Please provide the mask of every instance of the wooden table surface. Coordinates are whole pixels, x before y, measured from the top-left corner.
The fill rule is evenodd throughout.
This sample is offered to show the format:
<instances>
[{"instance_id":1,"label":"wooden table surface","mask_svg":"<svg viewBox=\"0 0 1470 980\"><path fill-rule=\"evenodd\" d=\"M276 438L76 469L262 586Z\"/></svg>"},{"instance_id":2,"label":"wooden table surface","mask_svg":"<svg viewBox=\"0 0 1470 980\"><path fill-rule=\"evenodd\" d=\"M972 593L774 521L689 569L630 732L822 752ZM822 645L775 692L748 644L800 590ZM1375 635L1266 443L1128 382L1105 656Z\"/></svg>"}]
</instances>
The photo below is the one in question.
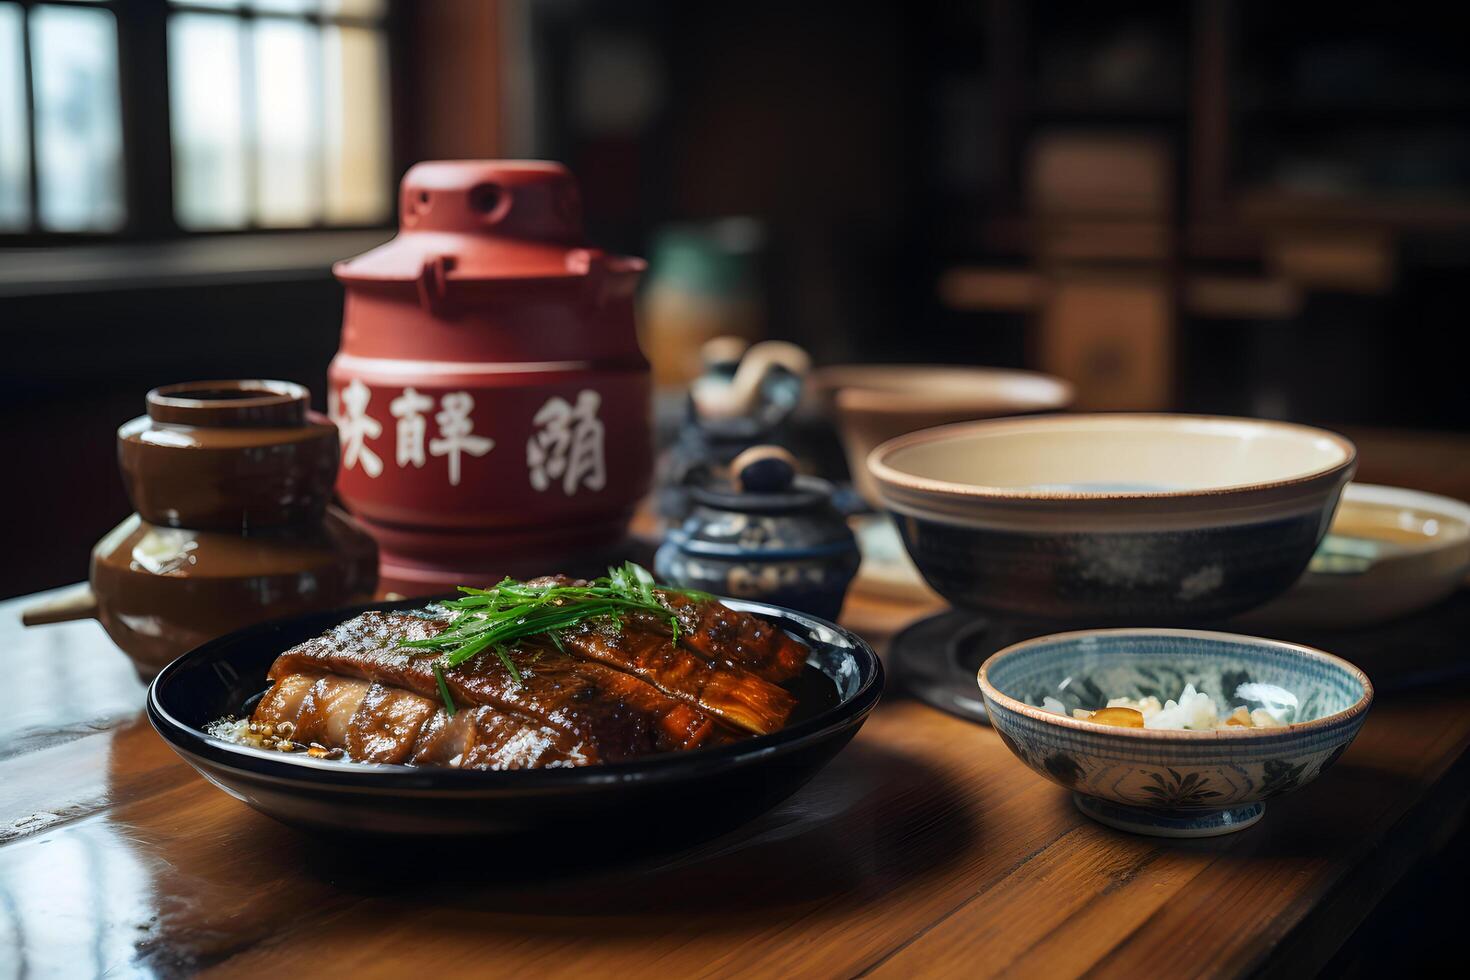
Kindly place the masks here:
<instances>
[{"instance_id":1,"label":"wooden table surface","mask_svg":"<svg viewBox=\"0 0 1470 980\"><path fill-rule=\"evenodd\" d=\"M1270 804L1260 825L1229 837L1176 843L1112 832L1081 817L1062 788L1038 778L1010 755L993 732L890 692L852 744L792 799L741 830L680 853L626 855L592 825L578 839L552 838L533 850L440 842L368 846L309 836L263 817L207 784L169 750L142 717L143 686L95 622L22 629L17 599L0 607L0 978L93 975L442 976L459 974L887 976L962 974L1169 976L1315 969L1328 960L1401 877L1464 825L1470 779L1470 693L1399 691L1379 698L1358 740L1326 777ZM881 649L900 627L936 608L853 597L843 619ZM667 820L699 820L699 813L670 813Z\"/></svg>"},{"instance_id":2,"label":"wooden table surface","mask_svg":"<svg viewBox=\"0 0 1470 980\"><path fill-rule=\"evenodd\" d=\"M506 853L494 844L350 846L289 830L214 789L172 754L138 711L144 690L98 626L89 622L22 630L16 601L0 604L5 669L0 711L0 977L173 975L202 970L228 975L441 976L467 972L518 974L885 976L950 973L1181 975L1322 964L1402 873L1457 827L1464 815L1470 696L1403 695L1379 701L1355 745L1323 780L1270 805L1260 826L1229 837L1180 844L1116 833L1081 818L1063 789L1036 777L1010 755L993 732L891 693L851 746L794 798L742 830L681 853L625 858L591 826L580 840L548 839L535 853ZM903 623L930 610L850 601L847 623L880 643Z\"/></svg>"}]
</instances>

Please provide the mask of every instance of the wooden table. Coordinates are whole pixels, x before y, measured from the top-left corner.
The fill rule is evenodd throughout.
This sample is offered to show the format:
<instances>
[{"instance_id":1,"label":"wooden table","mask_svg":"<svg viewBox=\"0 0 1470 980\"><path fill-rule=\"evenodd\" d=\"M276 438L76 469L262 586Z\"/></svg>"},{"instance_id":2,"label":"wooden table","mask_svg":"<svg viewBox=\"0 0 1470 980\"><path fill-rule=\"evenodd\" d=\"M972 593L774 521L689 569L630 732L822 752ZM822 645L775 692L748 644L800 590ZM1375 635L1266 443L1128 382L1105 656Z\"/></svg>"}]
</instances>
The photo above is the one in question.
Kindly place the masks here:
<instances>
[{"instance_id":1,"label":"wooden table","mask_svg":"<svg viewBox=\"0 0 1470 980\"><path fill-rule=\"evenodd\" d=\"M1227 838L1179 844L1115 833L1081 818L1063 790L1026 771L992 732L891 693L849 749L787 803L742 830L682 853L617 859L618 845L590 826L580 840L552 838L533 850L511 853L492 844L356 847L288 830L216 790L175 757L140 715L143 687L97 625L88 622L21 630L16 601L0 604L5 680L0 690L0 977L212 973L258 977L495 974L877 976L1101 973L1129 977L1315 968L1327 960L1397 879L1461 825L1466 805L1470 695L1404 695L1379 701L1357 742L1327 777L1291 797L1271 802L1260 826ZM879 643L928 608L850 601L847 623ZM699 813L670 813L667 820L699 820Z\"/></svg>"}]
</instances>

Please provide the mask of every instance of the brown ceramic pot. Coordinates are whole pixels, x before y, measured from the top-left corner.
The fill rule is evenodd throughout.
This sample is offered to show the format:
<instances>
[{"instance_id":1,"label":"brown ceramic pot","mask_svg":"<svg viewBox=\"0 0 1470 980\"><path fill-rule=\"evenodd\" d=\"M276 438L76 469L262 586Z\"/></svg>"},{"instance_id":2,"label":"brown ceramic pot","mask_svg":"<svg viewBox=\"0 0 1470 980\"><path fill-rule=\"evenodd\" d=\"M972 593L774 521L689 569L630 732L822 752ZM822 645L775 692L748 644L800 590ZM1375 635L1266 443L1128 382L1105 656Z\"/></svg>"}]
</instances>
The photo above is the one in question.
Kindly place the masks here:
<instances>
[{"instance_id":1,"label":"brown ceramic pot","mask_svg":"<svg viewBox=\"0 0 1470 980\"><path fill-rule=\"evenodd\" d=\"M146 680L178 655L209 639L259 621L370 599L377 585L377 550L372 538L342 512L328 506L336 469L339 437L330 420L308 410L309 392L299 385L273 381L225 381L174 385L148 392L148 414L124 424L118 431L120 464L129 496L137 510L94 547L90 571L91 597L73 605L73 611L96 616ZM54 621L75 616L43 611L28 616L28 622Z\"/></svg>"},{"instance_id":2,"label":"brown ceramic pot","mask_svg":"<svg viewBox=\"0 0 1470 980\"><path fill-rule=\"evenodd\" d=\"M231 381L170 385L147 393L147 414L125 424L118 431L119 462L129 497L143 521L166 527L238 531L319 522L326 511L336 473L337 428L325 417L307 410L308 392L299 385L272 381Z\"/></svg>"},{"instance_id":3,"label":"brown ceramic pot","mask_svg":"<svg viewBox=\"0 0 1470 980\"><path fill-rule=\"evenodd\" d=\"M813 388L836 420L854 485L870 504L882 509L880 493L866 465L868 456L879 444L903 434L949 423L1065 410L1076 395L1071 384L1059 378L1020 370L946 365L842 365L821 368L812 374Z\"/></svg>"}]
</instances>

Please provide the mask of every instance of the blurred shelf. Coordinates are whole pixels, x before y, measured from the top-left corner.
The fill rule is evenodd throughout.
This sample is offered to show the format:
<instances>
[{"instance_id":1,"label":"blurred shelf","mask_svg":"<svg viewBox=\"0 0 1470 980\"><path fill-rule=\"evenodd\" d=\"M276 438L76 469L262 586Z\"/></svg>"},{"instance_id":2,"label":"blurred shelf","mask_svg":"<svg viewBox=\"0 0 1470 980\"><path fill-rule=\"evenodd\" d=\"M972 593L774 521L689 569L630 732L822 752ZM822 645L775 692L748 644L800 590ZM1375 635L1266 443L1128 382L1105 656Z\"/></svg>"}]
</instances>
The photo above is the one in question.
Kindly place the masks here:
<instances>
[{"instance_id":1,"label":"blurred shelf","mask_svg":"<svg viewBox=\"0 0 1470 980\"><path fill-rule=\"evenodd\" d=\"M1281 276L1306 288L1331 292L1372 295L1385 293L1393 287L1397 271L1395 237L1390 230L1375 226L1321 229L1309 227L1286 228L1271 234L1266 246L1267 264Z\"/></svg>"},{"instance_id":2,"label":"blurred shelf","mask_svg":"<svg viewBox=\"0 0 1470 980\"><path fill-rule=\"evenodd\" d=\"M1252 225L1274 225L1294 223L1375 225L1405 231L1464 231L1470 227L1470 198L1439 193L1392 195L1372 192L1332 194L1314 194L1269 188L1244 189L1238 197L1238 214L1244 223Z\"/></svg>"},{"instance_id":3,"label":"blurred shelf","mask_svg":"<svg viewBox=\"0 0 1470 980\"><path fill-rule=\"evenodd\" d=\"M1188 275L1183 282L1182 301L1184 313L1209 319L1243 321L1270 321L1290 319L1300 311L1304 294L1300 285L1284 277L1210 274ZM1045 306L1052 287L1053 277L1034 270L1020 268L961 266L948 269L939 278L938 291L941 302L949 309L961 312L1038 312ZM1126 283L1138 280L1138 273L1090 271L1084 277L1101 283ZM1079 276L1066 274L1063 279L1074 280Z\"/></svg>"},{"instance_id":4,"label":"blurred shelf","mask_svg":"<svg viewBox=\"0 0 1470 980\"><path fill-rule=\"evenodd\" d=\"M1470 107L1448 109L1429 109L1390 111L1375 110L1361 111L1266 110L1242 113L1237 118L1246 129L1277 135L1308 133L1315 135L1359 131L1368 133L1411 129L1417 132L1462 129L1465 118L1470 118Z\"/></svg>"},{"instance_id":5,"label":"blurred shelf","mask_svg":"<svg viewBox=\"0 0 1470 980\"><path fill-rule=\"evenodd\" d=\"M1298 104L1243 105L1238 108L1238 117L1245 121L1276 122L1295 124L1356 125L1439 122L1460 125L1470 114L1470 104L1455 102L1438 103L1378 103L1320 105Z\"/></svg>"},{"instance_id":6,"label":"blurred shelf","mask_svg":"<svg viewBox=\"0 0 1470 980\"><path fill-rule=\"evenodd\" d=\"M1211 275L1191 275L1184 280L1183 306L1186 313L1203 318L1239 321L1284 321L1300 313L1304 297L1302 286L1285 278L1274 277Z\"/></svg>"},{"instance_id":7,"label":"blurred shelf","mask_svg":"<svg viewBox=\"0 0 1470 980\"><path fill-rule=\"evenodd\" d=\"M1044 279L1039 273L1026 269L961 267L947 270L941 275L938 285L940 300L947 308L958 311L1027 312L1037 309L1043 300Z\"/></svg>"},{"instance_id":8,"label":"blurred shelf","mask_svg":"<svg viewBox=\"0 0 1470 980\"><path fill-rule=\"evenodd\" d=\"M329 277L332 262L362 253L392 237L391 229L360 231L317 231L238 234L182 238L162 242L0 249L0 297L11 297L145 289L182 285L197 286L257 282L276 282Z\"/></svg>"},{"instance_id":9,"label":"blurred shelf","mask_svg":"<svg viewBox=\"0 0 1470 980\"><path fill-rule=\"evenodd\" d=\"M1044 104L1036 106L1029 116L1031 126L1069 126L1106 128L1115 126L1164 125L1176 125L1185 121L1185 109L1180 106L1131 106L1103 103L1091 104Z\"/></svg>"}]
</instances>

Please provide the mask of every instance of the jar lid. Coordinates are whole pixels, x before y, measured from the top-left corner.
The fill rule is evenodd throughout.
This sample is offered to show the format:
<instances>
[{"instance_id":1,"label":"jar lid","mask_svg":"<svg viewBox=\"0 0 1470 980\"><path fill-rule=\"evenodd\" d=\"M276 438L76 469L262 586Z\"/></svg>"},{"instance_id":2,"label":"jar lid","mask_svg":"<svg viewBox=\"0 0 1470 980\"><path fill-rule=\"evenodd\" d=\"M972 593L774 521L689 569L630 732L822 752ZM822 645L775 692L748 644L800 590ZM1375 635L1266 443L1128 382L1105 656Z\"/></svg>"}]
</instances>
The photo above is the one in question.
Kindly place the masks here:
<instances>
[{"instance_id":1,"label":"jar lid","mask_svg":"<svg viewBox=\"0 0 1470 980\"><path fill-rule=\"evenodd\" d=\"M690 497L702 505L726 511L764 513L813 509L828 504L832 495L832 486L822 479L797 475L795 460L788 451L776 446L763 445L749 448L736 457L730 465L731 480L696 484L690 487Z\"/></svg>"},{"instance_id":2,"label":"jar lid","mask_svg":"<svg viewBox=\"0 0 1470 980\"><path fill-rule=\"evenodd\" d=\"M306 388L298 384L282 381L246 379L190 382L167 385L150 390L145 398L148 417L158 422L206 427L288 427L304 425L310 396Z\"/></svg>"},{"instance_id":3,"label":"jar lid","mask_svg":"<svg viewBox=\"0 0 1470 980\"><path fill-rule=\"evenodd\" d=\"M394 239L362 255L335 264L333 272L346 283L402 283L419 281L430 268L449 282L581 278L601 264L615 271L641 271L645 264L639 259L608 255L585 244L580 196L575 177L560 163L528 160L494 161L427 161L411 167L402 180L399 197L400 232Z\"/></svg>"}]
</instances>

